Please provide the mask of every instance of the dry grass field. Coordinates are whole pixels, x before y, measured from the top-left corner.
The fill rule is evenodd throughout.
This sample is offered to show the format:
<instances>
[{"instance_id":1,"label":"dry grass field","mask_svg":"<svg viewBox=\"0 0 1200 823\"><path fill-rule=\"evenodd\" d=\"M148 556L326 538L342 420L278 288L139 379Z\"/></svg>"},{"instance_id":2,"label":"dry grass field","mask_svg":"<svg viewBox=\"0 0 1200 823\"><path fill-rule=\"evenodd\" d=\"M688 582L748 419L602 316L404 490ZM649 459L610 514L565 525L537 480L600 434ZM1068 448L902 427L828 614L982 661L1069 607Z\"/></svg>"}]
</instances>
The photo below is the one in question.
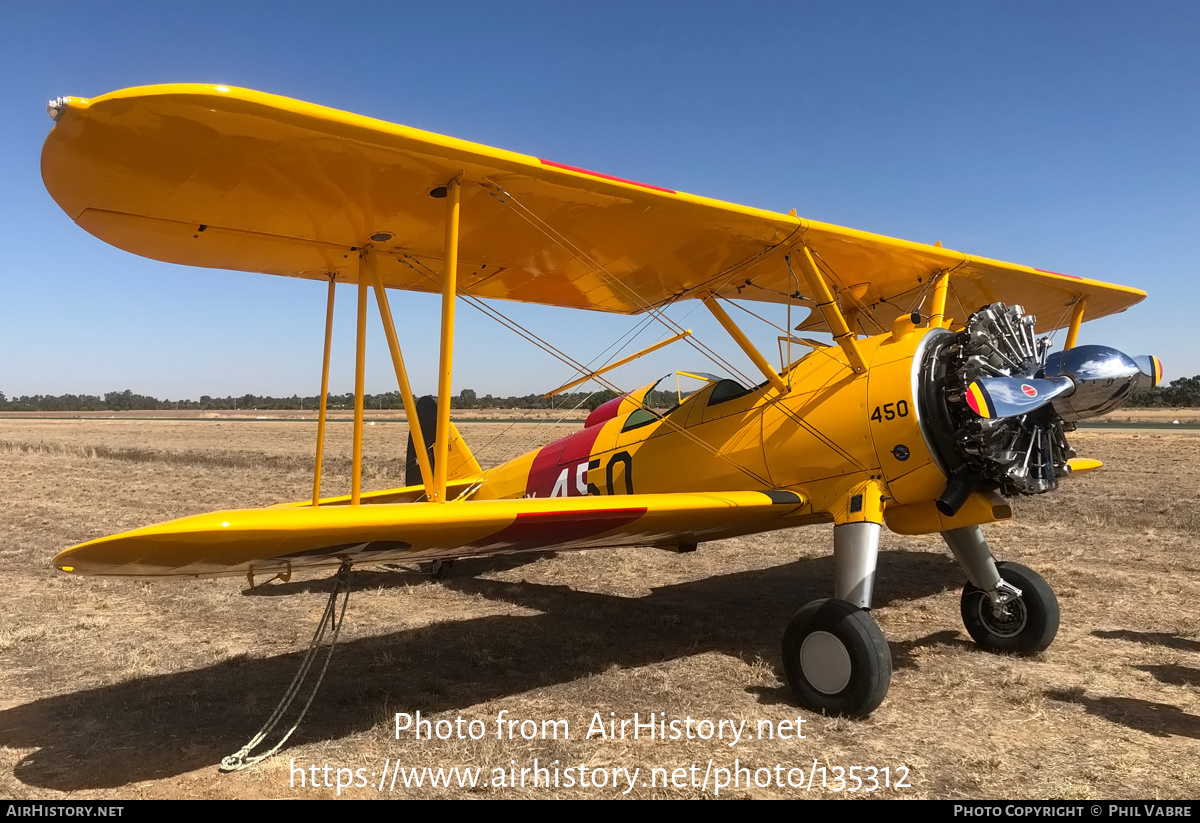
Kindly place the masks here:
<instances>
[{"instance_id":1,"label":"dry grass field","mask_svg":"<svg viewBox=\"0 0 1200 823\"><path fill-rule=\"evenodd\" d=\"M1194 798L1200 794L1200 513L1200 433L1152 431L1081 431L1072 438L1081 454L1105 460L1104 470L1065 482L1058 494L1016 501L1015 521L986 528L996 554L1040 570L1061 598L1062 626L1053 647L1033 659L988 655L971 645L959 619L960 573L938 540L884 535L874 613L890 641L895 669L887 701L865 722L824 718L797 710L782 682L778 650L783 627L798 606L831 591L830 526L713 543L684 556L649 549L461 561L441 580L389 569L355 569L342 640L307 719L280 755L250 770L222 776L215 766L258 729L289 684L331 589L329 578L315 575L248 591L246 581L148 582L71 577L51 570L50 559L60 549L93 537L193 513L303 499L309 492L313 422L0 419L0 568L8 585L0 596L0 798L253 798L334 796L337 768L354 777L342 796L377 797L384 767L481 768L489 781L497 768L555 767L608 786L535 786L419 787L386 777L384 797L621 797L635 768L630 797L712 797L720 769L749 768L721 797L841 797L834 767L888 767L890 787L850 795L927 798ZM746 723L742 739L611 739L587 734L591 719L631 719L636 714ZM485 465L504 460L574 427L463 425L462 432ZM404 423L381 422L366 431L366 485L380 489L401 484ZM430 720L479 720L488 733L482 740L415 740L409 731L395 739L395 712L417 713ZM496 740L496 717L568 721L568 739ZM328 491L348 489L348 425L332 425ZM799 718L804 739L757 739L753 732ZM787 787L788 769L802 769L806 785L816 762L812 787Z\"/></svg>"}]
</instances>

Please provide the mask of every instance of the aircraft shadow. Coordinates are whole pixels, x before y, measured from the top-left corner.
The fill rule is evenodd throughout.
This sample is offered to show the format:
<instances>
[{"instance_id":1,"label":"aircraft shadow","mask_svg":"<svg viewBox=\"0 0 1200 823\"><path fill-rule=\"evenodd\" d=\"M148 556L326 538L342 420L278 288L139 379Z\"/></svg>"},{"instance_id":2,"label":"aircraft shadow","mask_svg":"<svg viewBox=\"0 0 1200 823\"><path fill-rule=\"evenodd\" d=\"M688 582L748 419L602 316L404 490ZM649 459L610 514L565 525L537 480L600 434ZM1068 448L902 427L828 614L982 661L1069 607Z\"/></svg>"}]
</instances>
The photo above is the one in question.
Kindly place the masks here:
<instances>
[{"instance_id":1,"label":"aircraft shadow","mask_svg":"<svg viewBox=\"0 0 1200 823\"><path fill-rule=\"evenodd\" d=\"M1099 716L1110 722L1159 737L1181 736L1200 739L1200 717L1185 712L1179 708L1168 704L1135 698L1112 696L1099 697L1077 696L1049 690L1045 695L1051 699L1081 704L1089 713Z\"/></svg>"},{"instance_id":2,"label":"aircraft shadow","mask_svg":"<svg viewBox=\"0 0 1200 823\"><path fill-rule=\"evenodd\" d=\"M1147 664L1132 667L1149 673L1160 682L1173 685L1181 685L1200 686L1200 670L1194 668L1178 665L1154 665Z\"/></svg>"},{"instance_id":3,"label":"aircraft shadow","mask_svg":"<svg viewBox=\"0 0 1200 823\"><path fill-rule=\"evenodd\" d=\"M386 569L353 569L351 577L351 590L399 588L431 582L447 582L449 578L469 577L490 572L507 571L528 565L541 559L555 557L555 552L548 551L508 555L496 555L484 557L461 559L446 563L442 572L436 575L420 571L420 563L396 564L396 568ZM285 583L277 582L246 589L241 593L245 596L260 597L276 597L293 595L299 593L329 593L333 587L334 575Z\"/></svg>"},{"instance_id":4,"label":"aircraft shadow","mask_svg":"<svg viewBox=\"0 0 1200 823\"><path fill-rule=\"evenodd\" d=\"M1164 632L1144 632L1129 630L1117 630L1103 631L1099 630L1092 632L1093 636L1105 639L1115 639L1152 645L1160 645L1177 650L1188 651L1200 651L1200 641L1192 640L1180 637L1176 634Z\"/></svg>"},{"instance_id":5,"label":"aircraft shadow","mask_svg":"<svg viewBox=\"0 0 1200 823\"><path fill-rule=\"evenodd\" d=\"M760 657L778 667L778 645L788 618L806 601L830 595L832 560L826 557L662 587L639 599L576 591L568 587L453 577L441 584L461 591L532 608L540 613L532 616L490 616L442 623L340 643L314 706L289 744L340 739L388 721L395 711L439 712L458 709L603 672L614 666L633 668L708 652ZM65 791L113 787L216 766L222 757L238 749L263 722L292 679L303 654L294 653L262 659L234 658L203 669L151 676L99 688L57 695L0 712L0 747L38 749L17 763L13 775L24 784ZM947 556L924 553L881 552L875 604L918 599L962 584L960 572ZM766 703L788 699L784 691L760 696Z\"/></svg>"}]
</instances>

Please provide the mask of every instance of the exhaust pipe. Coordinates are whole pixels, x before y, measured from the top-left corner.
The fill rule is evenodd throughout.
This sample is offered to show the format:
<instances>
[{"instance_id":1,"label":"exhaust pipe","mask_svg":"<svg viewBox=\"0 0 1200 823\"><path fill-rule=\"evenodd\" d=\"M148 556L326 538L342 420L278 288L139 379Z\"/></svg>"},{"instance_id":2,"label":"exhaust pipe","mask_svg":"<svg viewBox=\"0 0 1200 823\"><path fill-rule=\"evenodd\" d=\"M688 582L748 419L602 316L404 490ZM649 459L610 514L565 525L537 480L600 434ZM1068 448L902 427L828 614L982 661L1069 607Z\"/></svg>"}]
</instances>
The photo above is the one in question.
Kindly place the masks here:
<instances>
[{"instance_id":1,"label":"exhaust pipe","mask_svg":"<svg viewBox=\"0 0 1200 823\"><path fill-rule=\"evenodd\" d=\"M943 515L949 517L956 515L971 494L984 478L983 473L964 466L954 472L941 496L937 500L935 504L938 511Z\"/></svg>"}]
</instances>

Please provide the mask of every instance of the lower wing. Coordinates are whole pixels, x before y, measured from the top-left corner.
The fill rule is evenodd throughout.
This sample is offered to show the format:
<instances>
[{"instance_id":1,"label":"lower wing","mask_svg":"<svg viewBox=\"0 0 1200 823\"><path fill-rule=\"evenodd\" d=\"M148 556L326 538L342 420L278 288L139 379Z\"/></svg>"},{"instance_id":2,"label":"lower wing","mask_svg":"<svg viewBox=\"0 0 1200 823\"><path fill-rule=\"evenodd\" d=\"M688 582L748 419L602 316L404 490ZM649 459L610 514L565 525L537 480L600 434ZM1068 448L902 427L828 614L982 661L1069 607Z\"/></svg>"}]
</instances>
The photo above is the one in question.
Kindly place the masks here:
<instances>
[{"instance_id":1,"label":"lower wing","mask_svg":"<svg viewBox=\"0 0 1200 823\"><path fill-rule=\"evenodd\" d=\"M286 572L302 568L335 567L343 564L442 559L542 550L638 546L671 547L803 524L805 499L787 491L739 492L653 494L568 498L546 498L438 503L379 503L372 505L232 510L188 517L84 543L59 553L53 563L65 572L122 577L206 577Z\"/></svg>"}]
</instances>

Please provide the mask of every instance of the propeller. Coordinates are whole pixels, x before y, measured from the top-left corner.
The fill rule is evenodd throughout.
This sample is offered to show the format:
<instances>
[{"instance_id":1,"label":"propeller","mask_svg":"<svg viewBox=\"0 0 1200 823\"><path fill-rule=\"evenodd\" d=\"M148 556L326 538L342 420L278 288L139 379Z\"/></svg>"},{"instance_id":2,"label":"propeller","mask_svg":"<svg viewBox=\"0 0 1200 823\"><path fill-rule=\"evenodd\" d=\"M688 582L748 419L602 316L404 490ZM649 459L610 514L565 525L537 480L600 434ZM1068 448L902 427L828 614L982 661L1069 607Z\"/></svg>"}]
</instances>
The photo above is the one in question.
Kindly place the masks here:
<instances>
[{"instance_id":1,"label":"propeller","mask_svg":"<svg viewBox=\"0 0 1200 823\"><path fill-rule=\"evenodd\" d=\"M1161 362L1157 357L1150 355L1134 356L1132 359L1138 366L1144 377L1147 378L1148 384L1138 387L1139 389L1152 388L1158 385L1161 381L1163 374L1163 367Z\"/></svg>"},{"instance_id":2,"label":"propeller","mask_svg":"<svg viewBox=\"0 0 1200 823\"><path fill-rule=\"evenodd\" d=\"M970 382L965 397L968 406L982 419L1001 419L1028 414L1052 402L1063 421L1072 422L1105 414L1122 405L1133 392L1156 386L1162 377L1162 362L1150 355L1132 357L1110 347L1099 345L1086 345L1050 354L1037 377L983 377Z\"/></svg>"},{"instance_id":3,"label":"propeller","mask_svg":"<svg viewBox=\"0 0 1200 823\"><path fill-rule=\"evenodd\" d=\"M1162 374L1161 361L1150 355L1134 358L1110 347L1099 345L1085 345L1049 355L1043 370L1043 376L1051 379L1064 377L1072 381L1075 387L1074 391L1055 400L1054 407L1064 421L1072 422L1105 414L1123 405L1136 390L1156 385Z\"/></svg>"},{"instance_id":4,"label":"propeller","mask_svg":"<svg viewBox=\"0 0 1200 823\"><path fill-rule=\"evenodd\" d=\"M1075 470L1072 460L1078 457L1065 437L1077 422L1113 411L1139 390L1156 386L1164 376L1161 362L1151 355L1132 357L1108 346L1086 345L1050 354L1051 338L1036 336L1036 320L1020 306L993 302L970 315L962 329L931 348L923 371L931 400L941 391L944 405L932 401L927 407L933 416L930 427L948 477L947 487L936 502L940 513L952 517L974 490L989 485L1007 496L1044 493L1057 487L1059 479Z\"/></svg>"}]
</instances>

